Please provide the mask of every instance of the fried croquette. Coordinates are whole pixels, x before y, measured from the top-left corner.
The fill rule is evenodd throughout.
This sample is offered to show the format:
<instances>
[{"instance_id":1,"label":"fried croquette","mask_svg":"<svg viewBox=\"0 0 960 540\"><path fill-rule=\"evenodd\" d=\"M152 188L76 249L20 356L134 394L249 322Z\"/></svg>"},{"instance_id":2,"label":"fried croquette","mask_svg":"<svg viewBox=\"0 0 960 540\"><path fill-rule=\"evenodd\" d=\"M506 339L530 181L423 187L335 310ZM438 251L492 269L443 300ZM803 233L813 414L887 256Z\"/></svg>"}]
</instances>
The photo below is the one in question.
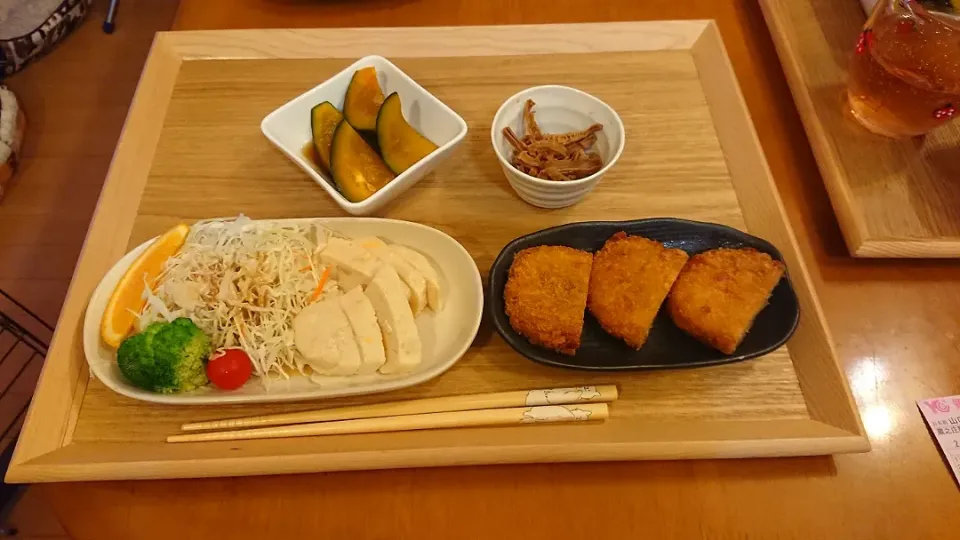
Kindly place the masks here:
<instances>
[{"instance_id":1,"label":"fried croquette","mask_svg":"<svg viewBox=\"0 0 960 540\"><path fill-rule=\"evenodd\" d=\"M510 268L504 291L505 309L512 327L531 342L564 354L573 355L580 345L588 287L593 257L591 253L563 246L539 246L522 250L516 254Z\"/></svg>"},{"instance_id":2,"label":"fried croquette","mask_svg":"<svg viewBox=\"0 0 960 540\"><path fill-rule=\"evenodd\" d=\"M629 236L624 232L618 232L608 239L600 251L596 253L590 278L588 308L607 332L623 340L633 348L640 349L646 341L654 319L675 280L688 259L688 255L683 250L666 248L658 242L639 236Z\"/></svg>"},{"instance_id":3,"label":"fried croquette","mask_svg":"<svg viewBox=\"0 0 960 540\"><path fill-rule=\"evenodd\" d=\"M704 252L693 256L674 284L667 303L670 316L676 325L702 342L727 354L734 352L752 325L755 318L766 304L772 291L783 275L785 268L782 262L773 260L769 255L751 248L739 249L722 248Z\"/></svg>"}]
</instances>

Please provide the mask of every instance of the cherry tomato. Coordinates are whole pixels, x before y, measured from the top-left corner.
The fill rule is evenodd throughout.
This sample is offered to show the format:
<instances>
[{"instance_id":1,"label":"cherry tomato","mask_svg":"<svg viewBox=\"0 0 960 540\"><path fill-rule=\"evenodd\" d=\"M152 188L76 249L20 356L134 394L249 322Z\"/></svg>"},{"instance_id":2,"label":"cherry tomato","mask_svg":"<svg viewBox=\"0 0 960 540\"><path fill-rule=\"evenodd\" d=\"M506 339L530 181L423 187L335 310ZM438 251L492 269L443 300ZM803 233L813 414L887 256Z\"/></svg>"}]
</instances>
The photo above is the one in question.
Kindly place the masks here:
<instances>
[{"instance_id":1,"label":"cherry tomato","mask_svg":"<svg viewBox=\"0 0 960 540\"><path fill-rule=\"evenodd\" d=\"M246 352L238 348L231 348L216 352L211 356L207 363L206 372L209 379L214 385L223 390L234 390L242 386L250 379L252 372L252 363Z\"/></svg>"}]
</instances>

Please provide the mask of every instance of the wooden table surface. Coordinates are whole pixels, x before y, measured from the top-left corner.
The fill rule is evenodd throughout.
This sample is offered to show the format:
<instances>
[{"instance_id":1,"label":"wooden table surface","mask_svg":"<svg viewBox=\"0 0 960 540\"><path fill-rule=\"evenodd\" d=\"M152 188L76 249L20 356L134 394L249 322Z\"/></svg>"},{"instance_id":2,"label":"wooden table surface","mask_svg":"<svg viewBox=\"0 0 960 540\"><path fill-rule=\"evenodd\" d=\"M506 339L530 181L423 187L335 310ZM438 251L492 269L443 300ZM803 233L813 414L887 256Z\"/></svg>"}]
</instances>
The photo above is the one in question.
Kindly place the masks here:
<instances>
[{"instance_id":1,"label":"wooden table surface","mask_svg":"<svg viewBox=\"0 0 960 540\"><path fill-rule=\"evenodd\" d=\"M42 487L68 531L77 539L260 538L473 538L751 538L907 539L957 537L953 519L960 496L914 405L915 399L960 393L960 262L854 261L847 254L758 5L752 2L707 0L608 0L603 2L500 0L313 0L182 0L175 29L294 27L501 24L691 18L717 19L774 175L818 289L830 327L873 444L872 453L815 458L721 461L613 463L426 469L204 480L59 484Z\"/></svg>"}]
</instances>

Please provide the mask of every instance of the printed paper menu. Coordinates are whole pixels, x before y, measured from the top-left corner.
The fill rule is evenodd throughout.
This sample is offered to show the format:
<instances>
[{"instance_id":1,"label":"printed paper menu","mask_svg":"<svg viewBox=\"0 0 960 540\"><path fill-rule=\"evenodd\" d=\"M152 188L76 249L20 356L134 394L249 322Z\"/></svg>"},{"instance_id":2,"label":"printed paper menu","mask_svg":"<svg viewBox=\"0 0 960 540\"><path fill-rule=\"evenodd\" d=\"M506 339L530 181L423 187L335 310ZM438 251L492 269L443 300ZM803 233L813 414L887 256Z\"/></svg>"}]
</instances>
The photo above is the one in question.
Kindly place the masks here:
<instances>
[{"instance_id":1,"label":"printed paper menu","mask_svg":"<svg viewBox=\"0 0 960 540\"><path fill-rule=\"evenodd\" d=\"M916 401L924 418L935 438L943 454L946 458L952 470L955 480L960 484L960 395L946 397L934 398Z\"/></svg>"}]
</instances>

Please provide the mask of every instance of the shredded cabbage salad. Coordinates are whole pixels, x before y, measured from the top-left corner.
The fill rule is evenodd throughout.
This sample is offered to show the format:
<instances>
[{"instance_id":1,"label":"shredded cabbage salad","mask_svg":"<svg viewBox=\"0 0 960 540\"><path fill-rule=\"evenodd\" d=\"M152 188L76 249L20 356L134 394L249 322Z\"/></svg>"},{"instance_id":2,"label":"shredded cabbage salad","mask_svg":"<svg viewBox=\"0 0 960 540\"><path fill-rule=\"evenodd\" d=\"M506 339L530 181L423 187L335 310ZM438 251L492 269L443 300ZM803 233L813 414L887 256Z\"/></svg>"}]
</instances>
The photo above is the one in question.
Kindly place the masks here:
<instances>
[{"instance_id":1,"label":"shredded cabbage salad","mask_svg":"<svg viewBox=\"0 0 960 540\"><path fill-rule=\"evenodd\" d=\"M166 262L155 290L145 286L146 306L139 319L140 329L157 320L171 321L178 317L188 317L210 337L215 348L241 347L250 357L257 375L265 385L272 379L287 379L292 373L304 374L304 365L294 345L293 318L311 302L339 293L338 284L332 279L322 280L325 269L316 256L332 233L318 222L284 223L251 220L243 215L235 220L202 222L193 226L182 249Z\"/></svg>"}]
</instances>

